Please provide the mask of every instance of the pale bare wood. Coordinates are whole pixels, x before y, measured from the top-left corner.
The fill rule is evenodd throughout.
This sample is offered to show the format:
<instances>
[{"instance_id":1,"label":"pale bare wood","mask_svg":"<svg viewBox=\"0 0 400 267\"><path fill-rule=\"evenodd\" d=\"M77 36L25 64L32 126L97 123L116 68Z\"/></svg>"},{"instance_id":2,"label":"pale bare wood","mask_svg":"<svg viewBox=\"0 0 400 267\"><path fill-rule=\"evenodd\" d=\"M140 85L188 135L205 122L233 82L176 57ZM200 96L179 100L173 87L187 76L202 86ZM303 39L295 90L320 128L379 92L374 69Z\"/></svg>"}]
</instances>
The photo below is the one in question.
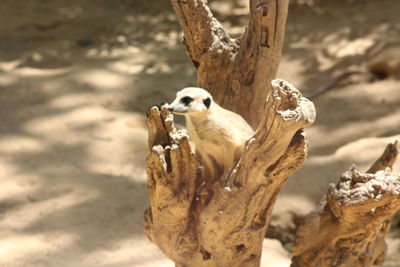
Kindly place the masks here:
<instances>
[{"instance_id":1,"label":"pale bare wood","mask_svg":"<svg viewBox=\"0 0 400 267\"><path fill-rule=\"evenodd\" d=\"M186 254L191 253L197 247L196 236L192 230L190 209L195 195L198 166L190 147L188 137L183 131L178 132L173 124L173 118L166 108L163 108L161 112L157 107L153 107L147 113L149 133L149 147L147 159L147 183L150 202L150 207L145 214L145 232L149 239L158 245L165 254L174 261L179 262L183 260Z\"/></svg>"},{"instance_id":2,"label":"pale bare wood","mask_svg":"<svg viewBox=\"0 0 400 267\"><path fill-rule=\"evenodd\" d=\"M390 222L395 213L400 209L400 176L390 174L390 170L399 152L395 143L388 145L381 157L373 164L367 173L362 173L354 167L343 175L337 185L330 185L327 197L327 202L322 210L309 215L302 226L298 229L296 241L293 251L292 267L304 267L313 266L328 267L333 266L356 267L366 267L382 264L385 258L386 246L384 239L390 228Z\"/></svg>"}]
</instances>

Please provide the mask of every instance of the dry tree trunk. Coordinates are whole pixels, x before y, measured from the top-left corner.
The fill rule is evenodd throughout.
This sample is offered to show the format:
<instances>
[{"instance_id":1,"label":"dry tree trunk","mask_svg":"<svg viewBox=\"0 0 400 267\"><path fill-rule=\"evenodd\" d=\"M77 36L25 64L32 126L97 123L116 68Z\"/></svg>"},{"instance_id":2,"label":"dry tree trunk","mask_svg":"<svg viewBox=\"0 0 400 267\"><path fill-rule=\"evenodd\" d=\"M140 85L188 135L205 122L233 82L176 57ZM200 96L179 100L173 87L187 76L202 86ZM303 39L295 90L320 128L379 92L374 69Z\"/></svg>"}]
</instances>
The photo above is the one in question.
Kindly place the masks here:
<instances>
[{"instance_id":1,"label":"dry tree trunk","mask_svg":"<svg viewBox=\"0 0 400 267\"><path fill-rule=\"evenodd\" d=\"M181 266L259 266L262 243L276 197L290 175L304 163L306 155L304 134L301 129L313 123L315 116L314 105L300 94L293 86L282 80L273 80L273 90L256 133L247 143L242 157L226 179L222 179L206 185L198 171L196 159L190 149L186 130L177 131L173 125L173 117L166 108L159 109L154 107L148 111L149 137L149 150L147 162L148 186L150 201L150 209L145 213L146 233L150 240L157 244L167 256Z\"/></svg>"},{"instance_id":2,"label":"dry tree trunk","mask_svg":"<svg viewBox=\"0 0 400 267\"><path fill-rule=\"evenodd\" d=\"M336 266L357 267L365 267L382 264L385 258L386 246L384 239L390 228L391 219L400 208L400 176L390 174L390 169L393 165L399 152L395 144L389 144L382 155L365 174L354 168L342 175L337 185L331 184L328 191L326 205L321 211L310 214L306 219L303 225L298 229L296 243L292 252L294 256L292 260L292 267L307 267L311 266L326 267Z\"/></svg>"},{"instance_id":3,"label":"dry tree trunk","mask_svg":"<svg viewBox=\"0 0 400 267\"><path fill-rule=\"evenodd\" d=\"M145 215L145 232L177 266L259 266L262 243L276 197L290 175L304 164L306 156L306 142L302 129L314 122L315 112L313 104L303 97L293 86L282 80L274 80L278 66L281 52L289 0L250 0L250 21L242 37L236 40L231 38L212 14L205 0L171 0L184 33L184 41L188 54L198 72L198 86L209 90L220 105L241 115L257 130L253 138L248 141L241 159L225 178L210 183L199 173L198 162L190 148L186 131L176 131L173 122L173 117L165 107L161 110L155 107L148 111L149 139L149 148L147 160L148 188L150 200L150 206ZM392 159L383 157L371 169L371 174L364 174L355 169L343 175L337 186L330 188L325 209L308 219L308 223L300 230L292 266L367 266L382 261L385 249L383 238L389 227L389 220L400 205L398 177L392 176L386 171L375 172L391 164Z\"/></svg>"},{"instance_id":4,"label":"dry tree trunk","mask_svg":"<svg viewBox=\"0 0 400 267\"><path fill-rule=\"evenodd\" d=\"M213 16L204 0L171 0L184 32L184 41L189 55L198 73L198 86L206 89L211 92L216 102L224 107L241 115L256 129L255 135L246 144L245 150L238 163L230 172L228 176L211 182L199 173L197 160L190 149L186 131L177 131L173 125L173 117L166 108L159 109L154 107L148 111L149 139L149 148L147 162L148 186L150 207L145 216L145 231L150 240L159 246L163 252L179 266L230 266L259 266L262 243L276 197L290 175L304 164L306 156L306 142L302 129L312 123L315 118L314 105L300 94L292 85L282 80L274 80L279 63L283 40L288 4L288 0L250 0L250 20L244 35L238 40L232 39Z\"/></svg>"}]
</instances>

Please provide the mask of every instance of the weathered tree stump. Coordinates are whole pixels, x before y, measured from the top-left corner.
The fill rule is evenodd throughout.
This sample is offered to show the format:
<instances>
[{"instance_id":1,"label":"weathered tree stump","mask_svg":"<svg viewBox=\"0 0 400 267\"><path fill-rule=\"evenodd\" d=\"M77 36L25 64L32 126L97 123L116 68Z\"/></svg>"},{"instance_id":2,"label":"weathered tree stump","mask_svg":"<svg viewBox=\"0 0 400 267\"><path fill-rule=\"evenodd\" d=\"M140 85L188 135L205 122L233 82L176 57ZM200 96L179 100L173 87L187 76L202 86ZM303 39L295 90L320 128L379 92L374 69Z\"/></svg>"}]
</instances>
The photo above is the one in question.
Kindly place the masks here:
<instances>
[{"instance_id":1,"label":"weathered tree stump","mask_svg":"<svg viewBox=\"0 0 400 267\"><path fill-rule=\"evenodd\" d=\"M276 197L290 175L304 163L306 155L305 137L302 129L312 123L315 118L314 105L300 94L293 86L282 80L274 80L272 84L274 89L268 101L262 120L253 137L247 143L242 157L227 177L209 184L198 169L197 161L188 143L188 137L184 130L177 131L173 125L173 118L166 108L159 109L154 107L148 111L149 135L149 152L147 162L148 184L150 200L150 208L146 214L146 235L160 247L167 256L181 266L259 266L262 244Z\"/></svg>"},{"instance_id":2,"label":"weathered tree stump","mask_svg":"<svg viewBox=\"0 0 400 267\"><path fill-rule=\"evenodd\" d=\"M338 184L331 184L326 198L327 202L323 209L309 215L302 226L298 229L296 243L292 252L294 256L292 262L292 267L307 267L311 266L326 267L336 266L351 267L368 267L374 265L381 265L385 259L386 247L384 239L390 228L391 219L400 208L400 176L390 174L390 169L394 163L399 152L395 144L389 144L382 155L371 167L367 173L363 173L354 167L340 177Z\"/></svg>"},{"instance_id":3,"label":"weathered tree stump","mask_svg":"<svg viewBox=\"0 0 400 267\"><path fill-rule=\"evenodd\" d=\"M230 266L259 266L262 242L276 197L290 175L303 165L306 157L306 142L302 129L314 121L315 113L313 104L303 97L293 86L282 80L271 81L275 78L280 59L289 0L250 0L250 19L243 36L237 39L231 38L211 12L205 0L171 0L184 34L184 44L198 75L197 85L209 91L218 104L241 115L257 130L253 138L248 141L241 159L227 176L212 182L202 176L197 159L191 150L186 132L182 130L177 131L173 125L173 117L166 108L160 110L155 107L148 111L149 143L147 167L150 207L145 215L146 234L178 266ZM389 220L399 205L398 188L398 177L389 174L384 167L391 164L392 160L382 157L371 169L371 174L365 174L354 169L343 175L337 186L331 186L328 195L328 203L321 212L310 217L307 224L300 229L298 241L294 251L293 266L369 266L383 259L384 243L383 238L390 224Z\"/></svg>"},{"instance_id":4,"label":"weathered tree stump","mask_svg":"<svg viewBox=\"0 0 400 267\"><path fill-rule=\"evenodd\" d=\"M243 36L238 39L231 38L211 12L205 0L171 0L174 9L184 33L183 40L190 58L198 74L197 84L211 93L215 101L223 107L239 114L251 124L256 131L254 137L248 141L240 160L227 176L213 181L202 176L196 157L190 149L187 133L174 129L172 115L165 109L151 108L148 113L149 135L149 149L147 161L148 184L150 203L150 208L145 214L147 236L171 259L179 266L230 266L259 266L262 243L276 197L290 175L304 164L306 156L306 142L302 129L314 122L315 112L313 104L302 96L293 86L283 80L273 80L276 76L282 48L289 0L250 0L250 19Z\"/></svg>"}]
</instances>

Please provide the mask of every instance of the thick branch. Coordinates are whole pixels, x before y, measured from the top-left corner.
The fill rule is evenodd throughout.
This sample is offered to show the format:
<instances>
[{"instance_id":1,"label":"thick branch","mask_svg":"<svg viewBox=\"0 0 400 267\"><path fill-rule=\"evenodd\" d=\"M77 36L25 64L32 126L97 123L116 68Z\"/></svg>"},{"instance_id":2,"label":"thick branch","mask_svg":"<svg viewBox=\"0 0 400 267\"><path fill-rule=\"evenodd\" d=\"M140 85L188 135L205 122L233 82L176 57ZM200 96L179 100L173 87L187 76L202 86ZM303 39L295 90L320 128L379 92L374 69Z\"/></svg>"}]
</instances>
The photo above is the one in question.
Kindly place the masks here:
<instances>
[{"instance_id":1,"label":"thick branch","mask_svg":"<svg viewBox=\"0 0 400 267\"><path fill-rule=\"evenodd\" d=\"M306 152L304 135L299 130L311 124L315 118L315 112L314 105L306 99L290 84L282 80L276 80L272 82L274 89L274 94L268 101L272 102L265 111L263 120L253 138L249 140L242 158L226 180L213 185L213 197L210 202L203 206L199 219L199 229L202 237L204 249L218 258L223 258L227 262L234 262L238 264L233 266L258 266L261 247L266 228L270 218L270 214L277 195L289 176L303 164ZM237 259L237 250L240 246L241 250L241 260ZM223 239L224 246L218 245Z\"/></svg>"},{"instance_id":2,"label":"thick branch","mask_svg":"<svg viewBox=\"0 0 400 267\"><path fill-rule=\"evenodd\" d=\"M276 163L286 150L294 135L298 130L307 126L313 123L315 119L315 109L313 103L303 97L299 91L291 84L283 80L278 79L271 82L273 89L271 96L267 100L268 105L265 108L263 117L253 139L249 141L237 171L231 178L230 183L245 185L249 183L258 184L263 182L265 178L263 172L259 172L260 169L271 166ZM246 166L246 164L250 164L254 167L250 169L251 173L241 173L241 171L249 171L241 168L242 165Z\"/></svg>"},{"instance_id":3,"label":"thick branch","mask_svg":"<svg viewBox=\"0 0 400 267\"><path fill-rule=\"evenodd\" d=\"M250 18L249 23L244 35L241 39L239 52L235 59L232 78L230 85L231 88L223 92L222 104L239 113L255 128L262 118L264 109L264 99L269 95L271 90L270 83L275 78L279 65L284 38L284 34L289 0L250 0ZM233 101L232 97L238 99L237 95L246 91L246 96L241 95L240 100Z\"/></svg>"},{"instance_id":4,"label":"thick branch","mask_svg":"<svg viewBox=\"0 0 400 267\"><path fill-rule=\"evenodd\" d=\"M250 21L241 45L242 50L238 58L239 62L243 60L251 64L249 69L255 70L254 80L252 85L259 92L266 92L266 87L275 76L279 65L284 36L288 4L289 0L250 0Z\"/></svg>"},{"instance_id":5,"label":"thick branch","mask_svg":"<svg viewBox=\"0 0 400 267\"><path fill-rule=\"evenodd\" d=\"M232 51L238 48L234 40L230 38L230 37L222 26L213 15L205 0L171 0L174 9L184 33L184 42L190 57L197 69L202 62L202 56L208 53L212 53L215 57L227 51Z\"/></svg>"},{"instance_id":6,"label":"thick branch","mask_svg":"<svg viewBox=\"0 0 400 267\"><path fill-rule=\"evenodd\" d=\"M389 144L384 153L377 162L386 162L387 165L374 163L370 170L375 166L376 173L363 173L354 168L343 174L337 185L331 184L327 196L327 203L321 211L309 215L305 221L303 226L299 228L295 246L292 252L294 256L292 266L296 267L317 266L325 267L336 266L366 267L383 263L386 250L384 238L390 227L390 220L400 208L400 175L390 175L390 168L398 153L393 144Z\"/></svg>"}]
</instances>

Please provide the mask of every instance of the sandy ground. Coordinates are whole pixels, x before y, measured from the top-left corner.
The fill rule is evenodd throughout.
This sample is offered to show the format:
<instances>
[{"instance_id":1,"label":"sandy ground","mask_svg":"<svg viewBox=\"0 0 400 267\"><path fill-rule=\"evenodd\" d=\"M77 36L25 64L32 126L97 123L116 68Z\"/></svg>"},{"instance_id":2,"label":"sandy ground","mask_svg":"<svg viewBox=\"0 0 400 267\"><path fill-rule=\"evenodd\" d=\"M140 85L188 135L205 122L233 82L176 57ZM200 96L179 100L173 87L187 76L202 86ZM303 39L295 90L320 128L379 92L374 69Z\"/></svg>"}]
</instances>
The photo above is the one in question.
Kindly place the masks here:
<instances>
[{"instance_id":1,"label":"sandy ground","mask_svg":"<svg viewBox=\"0 0 400 267\"><path fill-rule=\"evenodd\" d=\"M85 267L168 266L173 264L143 235L143 213L148 204L146 192L145 159L147 134L144 112L150 105L172 100L176 90L195 83L195 74L185 54L179 39L179 28L168 1L144 0L93 1L85 0L36 0L24 1L2 0L0 11L0 184L0 266L15 267L81 266ZM293 216L309 213L326 192L328 183L337 181L339 175L353 164L365 170L382 151L387 143L400 138L400 81L394 77L373 81L368 77L337 88L314 100L319 115L315 125L308 129L310 152L306 166L293 177L280 195L273 216L273 224L286 228L293 227ZM315 88L328 83L336 73L353 67L362 69L368 60L368 53L385 42L400 42L399 8L396 0L344 1L327 1L319 6L292 5L289 16L286 43L279 76L288 80L308 94ZM246 8L242 1L234 1L233 7L226 1L213 1L211 5L232 34L239 34L246 19ZM263 266L289 266L289 256L275 239L265 243ZM400 266L398 227L394 228L389 239L389 258L385 266ZM394 170L400 171L399 163Z\"/></svg>"}]
</instances>

